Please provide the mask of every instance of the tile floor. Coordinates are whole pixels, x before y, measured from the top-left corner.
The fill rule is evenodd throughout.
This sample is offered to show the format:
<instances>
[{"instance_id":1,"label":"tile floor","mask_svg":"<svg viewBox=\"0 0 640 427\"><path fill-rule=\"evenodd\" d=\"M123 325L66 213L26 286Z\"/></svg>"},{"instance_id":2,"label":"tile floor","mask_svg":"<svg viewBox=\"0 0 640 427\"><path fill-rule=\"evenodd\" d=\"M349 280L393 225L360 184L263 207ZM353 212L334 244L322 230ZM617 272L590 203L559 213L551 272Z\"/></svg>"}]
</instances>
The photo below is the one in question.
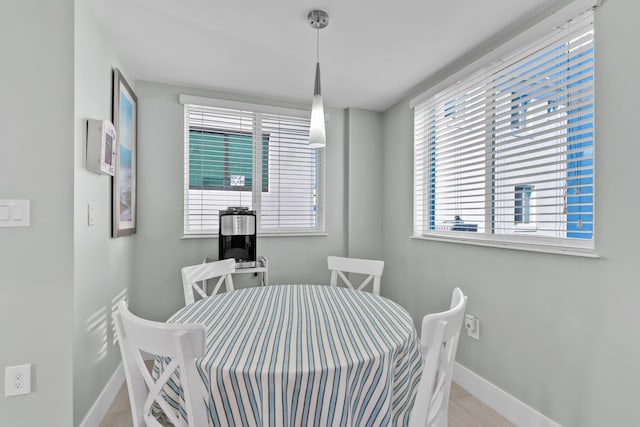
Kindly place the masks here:
<instances>
[{"instance_id":1,"label":"tile floor","mask_svg":"<svg viewBox=\"0 0 640 427\"><path fill-rule=\"evenodd\" d=\"M449 427L513 427L514 425L472 395L454 382L451 389L449 407ZM111 407L100 426L101 427L132 427L132 422L131 413L126 385L124 384L114 401Z\"/></svg>"}]
</instances>

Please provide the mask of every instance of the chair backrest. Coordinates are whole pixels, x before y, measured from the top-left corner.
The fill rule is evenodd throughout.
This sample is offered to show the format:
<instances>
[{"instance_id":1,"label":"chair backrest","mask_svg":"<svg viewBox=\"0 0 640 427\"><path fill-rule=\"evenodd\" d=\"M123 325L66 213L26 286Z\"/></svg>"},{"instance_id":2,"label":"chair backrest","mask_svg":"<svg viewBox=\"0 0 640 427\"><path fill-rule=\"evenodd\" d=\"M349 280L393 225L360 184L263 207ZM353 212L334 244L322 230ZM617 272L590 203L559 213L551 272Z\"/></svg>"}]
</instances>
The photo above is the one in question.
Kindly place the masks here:
<instances>
[{"instance_id":1,"label":"chair backrest","mask_svg":"<svg viewBox=\"0 0 640 427\"><path fill-rule=\"evenodd\" d=\"M123 362L131 406L134 427L161 426L152 414L154 403L158 405L170 421L176 426L190 426L195 427L208 426L208 422L205 402L204 385L197 372L194 359L203 356L205 349L206 333L204 324L170 324L146 320L133 315L127 308L125 302L121 300L114 314L115 326ZM177 369L179 373L179 381L184 397L184 406L188 424L177 416L175 411L162 396L162 389ZM164 357L170 358L170 362L154 381L145 364L141 351Z\"/></svg>"},{"instance_id":2,"label":"chair backrest","mask_svg":"<svg viewBox=\"0 0 640 427\"><path fill-rule=\"evenodd\" d=\"M423 318L421 336L421 342L423 361L423 370L410 420L409 427L422 427L429 426L446 427L448 422L448 403L456 351L466 308L467 298L459 288L454 288L450 309L444 312L427 315Z\"/></svg>"},{"instance_id":3,"label":"chair backrest","mask_svg":"<svg viewBox=\"0 0 640 427\"><path fill-rule=\"evenodd\" d=\"M226 290L230 291L234 290L231 273L235 273L235 260L232 258L218 261L208 262L182 268L182 275L185 300L185 306L195 302L195 293L203 298L214 295L218 292L223 282L226 286ZM212 291L208 294L207 285L207 280L218 278L215 286Z\"/></svg>"},{"instance_id":4,"label":"chair backrest","mask_svg":"<svg viewBox=\"0 0 640 427\"><path fill-rule=\"evenodd\" d=\"M344 273L354 273L368 275L361 284L357 286L357 290L362 290L372 281L373 293L379 296L380 290L380 281L384 266L384 261L330 256L327 257L328 268L331 272L331 277L330 282L331 286L337 286L339 277L349 288L356 289L356 288L347 277Z\"/></svg>"}]
</instances>

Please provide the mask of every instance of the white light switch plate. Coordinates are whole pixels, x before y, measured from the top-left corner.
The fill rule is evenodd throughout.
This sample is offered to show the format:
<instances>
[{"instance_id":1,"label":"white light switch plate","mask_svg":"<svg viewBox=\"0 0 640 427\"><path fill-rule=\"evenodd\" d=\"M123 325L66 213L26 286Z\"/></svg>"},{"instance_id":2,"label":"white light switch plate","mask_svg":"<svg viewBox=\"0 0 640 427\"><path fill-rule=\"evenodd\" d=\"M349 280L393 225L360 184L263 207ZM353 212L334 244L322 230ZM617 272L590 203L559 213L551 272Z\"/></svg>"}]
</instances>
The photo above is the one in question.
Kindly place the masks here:
<instances>
[{"instance_id":1,"label":"white light switch plate","mask_svg":"<svg viewBox=\"0 0 640 427\"><path fill-rule=\"evenodd\" d=\"M2 199L0 202L0 227L26 227L30 226L30 200L18 200Z\"/></svg>"},{"instance_id":2,"label":"white light switch plate","mask_svg":"<svg viewBox=\"0 0 640 427\"><path fill-rule=\"evenodd\" d=\"M87 225L90 226L94 226L95 224L95 212L94 207L90 204L88 204L87 207Z\"/></svg>"}]
</instances>

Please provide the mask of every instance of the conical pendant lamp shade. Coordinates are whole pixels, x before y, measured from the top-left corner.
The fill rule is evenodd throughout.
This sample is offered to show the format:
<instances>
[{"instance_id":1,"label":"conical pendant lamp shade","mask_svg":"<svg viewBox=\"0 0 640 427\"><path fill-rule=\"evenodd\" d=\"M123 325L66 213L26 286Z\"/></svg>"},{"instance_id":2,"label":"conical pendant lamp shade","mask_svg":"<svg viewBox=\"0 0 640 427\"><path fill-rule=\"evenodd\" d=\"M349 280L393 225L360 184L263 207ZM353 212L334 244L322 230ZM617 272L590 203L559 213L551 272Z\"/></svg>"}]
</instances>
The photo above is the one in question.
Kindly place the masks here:
<instances>
[{"instance_id":1,"label":"conical pendant lamp shade","mask_svg":"<svg viewBox=\"0 0 640 427\"><path fill-rule=\"evenodd\" d=\"M326 146L325 119L320 84L320 66L318 62L316 65L314 92L312 107L310 127L309 146L312 148L322 148Z\"/></svg>"}]
</instances>

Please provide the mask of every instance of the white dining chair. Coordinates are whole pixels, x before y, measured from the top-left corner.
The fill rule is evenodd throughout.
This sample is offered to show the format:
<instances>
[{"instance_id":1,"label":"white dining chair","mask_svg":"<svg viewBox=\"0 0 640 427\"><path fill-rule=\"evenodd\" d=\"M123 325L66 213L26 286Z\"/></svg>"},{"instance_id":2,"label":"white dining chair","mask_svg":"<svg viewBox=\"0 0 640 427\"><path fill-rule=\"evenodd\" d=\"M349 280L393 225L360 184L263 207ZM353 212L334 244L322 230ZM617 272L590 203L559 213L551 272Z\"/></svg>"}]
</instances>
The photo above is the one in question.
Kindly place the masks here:
<instances>
[{"instance_id":1,"label":"white dining chair","mask_svg":"<svg viewBox=\"0 0 640 427\"><path fill-rule=\"evenodd\" d=\"M467 298L459 288L454 288L450 309L444 312L426 315L423 319L421 333L421 345L423 361L423 370L408 427L446 427L448 423L448 410L449 396L456 352L467 303Z\"/></svg>"},{"instance_id":2,"label":"white dining chair","mask_svg":"<svg viewBox=\"0 0 640 427\"><path fill-rule=\"evenodd\" d=\"M235 272L235 260L232 258L218 261L208 262L182 268L183 287L186 306L195 302L195 293L203 298L217 294L224 282L227 291L234 290L232 277L231 274ZM212 291L208 294L207 284L207 280L219 278Z\"/></svg>"},{"instance_id":3,"label":"white dining chair","mask_svg":"<svg viewBox=\"0 0 640 427\"><path fill-rule=\"evenodd\" d=\"M338 286L338 277L350 288L354 289L363 290L371 281L374 294L379 295L380 291L380 281L384 267L384 261L378 260L361 259L332 256L327 257L328 268L331 272L330 286ZM344 273L352 273L368 275L357 287L353 285L349 279Z\"/></svg>"},{"instance_id":4,"label":"white dining chair","mask_svg":"<svg viewBox=\"0 0 640 427\"><path fill-rule=\"evenodd\" d=\"M134 427L154 426L159 427L163 426L152 414L154 405L158 405L173 425L183 427L187 426L198 427L208 426L208 419L205 402L204 385L198 374L194 359L204 355L206 335L205 326L201 324L170 324L142 319L132 314L127 308L125 302L121 300L114 314L114 321L126 378ZM162 390L176 369L179 373L179 382L184 398L183 407L186 413L186 420L181 418L162 396ZM141 352L170 358L170 362L160 374L157 380L153 379L146 366Z\"/></svg>"}]
</instances>

